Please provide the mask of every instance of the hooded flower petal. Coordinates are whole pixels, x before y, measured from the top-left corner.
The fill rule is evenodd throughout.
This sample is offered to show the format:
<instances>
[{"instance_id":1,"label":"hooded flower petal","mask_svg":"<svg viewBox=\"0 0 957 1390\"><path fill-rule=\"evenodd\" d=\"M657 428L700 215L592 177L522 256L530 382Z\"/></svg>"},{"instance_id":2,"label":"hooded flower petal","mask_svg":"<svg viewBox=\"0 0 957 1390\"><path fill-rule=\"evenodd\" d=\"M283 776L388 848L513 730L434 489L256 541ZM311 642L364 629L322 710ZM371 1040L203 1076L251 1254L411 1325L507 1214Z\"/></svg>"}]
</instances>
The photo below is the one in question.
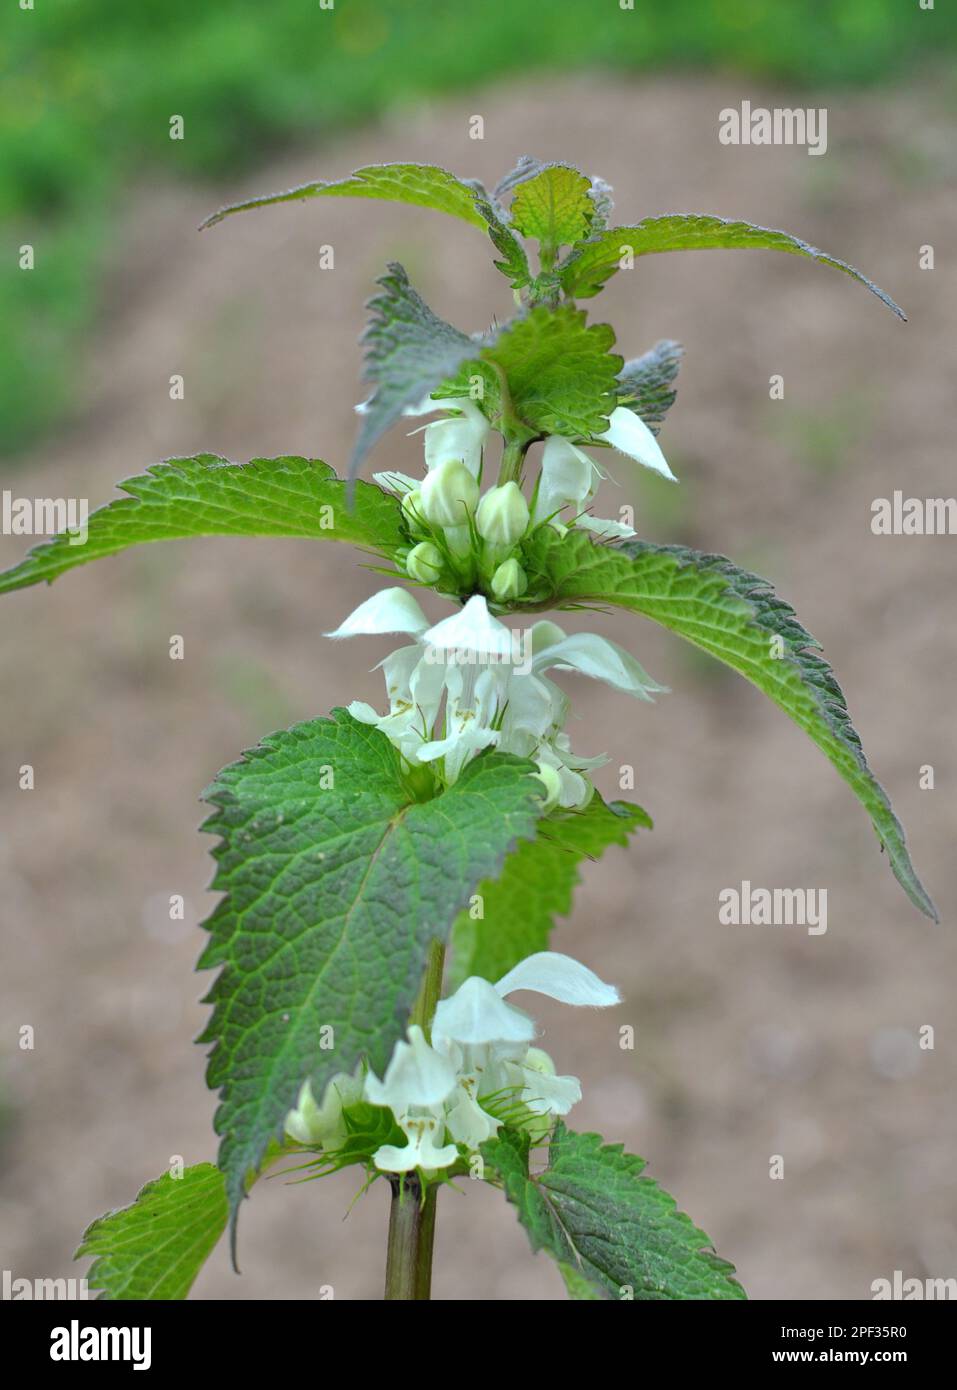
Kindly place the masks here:
<instances>
[{"instance_id":1,"label":"hooded flower petal","mask_svg":"<svg viewBox=\"0 0 957 1390\"><path fill-rule=\"evenodd\" d=\"M473 595L459 612L428 629L422 639L438 651L468 651L481 656L494 656L500 660L506 660L512 652L512 635L510 629L489 613L486 600L482 595Z\"/></svg>"},{"instance_id":2,"label":"hooded flower petal","mask_svg":"<svg viewBox=\"0 0 957 1390\"><path fill-rule=\"evenodd\" d=\"M528 1043L535 1035L535 1023L530 1017L504 1001L500 990L481 977L471 976L450 997L438 1003L432 1025L432 1035L436 1046L446 1050L448 1042L470 1045L497 1043Z\"/></svg>"},{"instance_id":3,"label":"hooded flower petal","mask_svg":"<svg viewBox=\"0 0 957 1390\"><path fill-rule=\"evenodd\" d=\"M504 996L517 990L531 990L564 1003L582 1006L606 1007L620 1003L620 995L615 987L605 983L587 967L567 955L553 952L539 952L528 957L517 965L497 982L494 988L499 995Z\"/></svg>"},{"instance_id":4,"label":"hooded flower petal","mask_svg":"<svg viewBox=\"0 0 957 1390\"><path fill-rule=\"evenodd\" d=\"M358 635L396 633L420 634L428 628L428 620L413 595L403 588L393 587L381 590L361 604L343 622L338 629L324 635L335 639Z\"/></svg>"},{"instance_id":5,"label":"hooded flower petal","mask_svg":"<svg viewBox=\"0 0 957 1390\"><path fill-rule=\"evenodd\" d=\"M597 437L607 442L620 452L627 455L643 465L672 481L677 481L668 464L654 435L635 412L624 406L618 406L610 413L608 429Z\"/></svg>"},{"instance_id":6,"label":"hooded flower petal","mask_svg":"<svg viewBox=\"0 0 957 1390\"><path fill-rule=\"evenodd\" d=\"M408 1042L399 1040L396 1044L382 1082L371 1071L365 1078L364 1095L372 1104L389 1107L398 1120L414 1107L428 1107L440 1105L456 1086L455 1073L449 1061L428 1044L419 1025L411 1025L407 1032Z\"/></svg>"}]
</instances>

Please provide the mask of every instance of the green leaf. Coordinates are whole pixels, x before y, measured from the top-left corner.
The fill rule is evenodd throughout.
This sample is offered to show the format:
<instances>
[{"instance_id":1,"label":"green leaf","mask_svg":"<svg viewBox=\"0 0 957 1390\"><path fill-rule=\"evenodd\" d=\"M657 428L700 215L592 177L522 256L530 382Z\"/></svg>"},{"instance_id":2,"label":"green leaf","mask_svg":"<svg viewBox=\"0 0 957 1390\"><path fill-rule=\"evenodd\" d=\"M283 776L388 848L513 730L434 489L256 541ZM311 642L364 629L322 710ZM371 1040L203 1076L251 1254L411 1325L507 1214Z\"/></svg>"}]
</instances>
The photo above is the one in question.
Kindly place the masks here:
<instances>
[{"instance_id":1,"label":"green leaf","mask_svg":"<svg viewBox=\"0 0 957 1390\"><path fill-rule=\"evenodd\" d=\"M224 1231L228 1217L228 1206L223 1173L213 1164L203 1163L186 1168L180 1179L167 1174L145 1185L131 1205L95 1220L87 1229L73 1258L95 1257L87 1276L90 1289L101 1290L99 1297L106 1300L185 1300L201 1268Z\"/></svg>"},{"instance_id":2,"label":"green leaf","mask_svg":"<svg viewBox=\"0 0 957 1390\"><path fill-rule=\"evenodd\" d=\"M0 576L0 593L45 581L51 582L67 570L141 543L210 535L285 536L348 541L389 553L402 541L397 500L371 484L360 483L350 506L345 485L324 462L296 457L257 459L241 466L209 453L154 465L148 472L119 484L128 495L91 513L86 543L74 544L66 533L31 550L24 560Z\"/></svg>"},{"instance_id":3,"label":"green leaf","mask_svg":"<svg viewBox=\"0 0 957 1390\"><path fill-rule=\"evenodd\" d=\"M676 399L676 391L672 384L676 377L684 350L680 344L671 340L661 340L640 357L627 361L619 375L619 402L634 410L654 434L658 434L665 415Z\"/></svg>"},{"instance_id":4,"label":"green leaf","mask_svg":"<svg viewBox=\"0 0 957 1390\"><path fill-rule=\"evenodd\" d=\"M231 214L270 205L319 197L361 197L423 206L455 216L480 228L485 227L485 218L475 207L476 185L462 180L440 167L410 163L394 163L362 167L348 177L337 180L315 180L287 191L260 196L227 206L213 214L201 224L203 228L216 224Z\"/></svg>"},{"instance_id":5,"label":"green leaf","mask_svg":"<svg viewBox=\"0 0 957 1390\"><path fill-rule=\"evenodd\" d=\"M608 324L586 325L585 313L566 304L553 311L541 305L507 323L494 343L484 345L459 378L442 389L449 395L463 395L468 388L467 375L480 370L485 380L483 411L503 429L509 412L521 422L530 438L554 433L585 440L607 429L609 412L615 408L621 357L610 351L616 339ZM502 374L507 382L509 401L504 400L501 382Z\"/></svg>"},{"instance_id":6,"label":"green leaf","mask_svg":"<svg viewBox=\"0 0 957 1390\"><path fill-rule=\"evenodd\" d=\"M910 860L903 831L886 794L870 770L842 693L830 665L817 654L821 646L800 624L792 608L776 595L766 580L737 567L725 557L633 540L618 548L594 545L587 537L572 533L560 540L543 527L531 540L535 565L550 576L551 600L541 606L619 605L658 622L736 670L766 694L808 734L844 778L870 816L897 879L912 902L936 922L938 915Z\"/></svg>"},{"instance_id":7,"label":"green leaf","mask_svg":"<svg viewBox=\"0 0 957 1390\"><path fill-rule=\"evenodd\" d=\"M537 239L545 250L553 254L561 246L574 244L588 235L596 208L591 196L592 180L571 166L552 163L519 184L511 205L511 221L520 234Z\"/></svg>"},{"instance_id":8,"label":"green leaf","mask_svg":"<svg viewBox=\"0 0 957 1390\"><path fill-rule=\"evenodd\" d=\"M350 477L354 477L368 451L388 428L399 419L406 406L414 406L458 370L464 360L477 357L482 345L436 316L410 284L403 266L391 262L387 273L378 280L384 291L367 303L373 315L364 336L366 379L375 384L374 393L363 409L360 428L350 463Z\"/></svg>"},{"instance_id":9,"label":"green leaf","mask_svg":"<svg viewBox=\"0 0 957 1390\"><path fill-rule=\"evenodd\" d=\"M609 845L627 845L629 834L640 826L651 828L651 819L642 808L622 802L604 803L597 792L583 811L557 811L539 821L536 839L523 842L509 855L498 878L484 883L477 890L483 901L483 918L474 921L467 910L460 914L452 931L453 959L449 986L454 987L470 976L478 975L494 982L527 956L547 949L554 917L570 913L574 889L579 881L578 867L584 858L598 860Z\"/></svg>"},{"instance_id":10,"label":"green leaf","mask_svg":"<svg viewBox=\"0 0 957 1390\"><path fill-rule=\"evenodd\" d=\"M622 1144L605 1145L600 1135L570 1132L559 1121L548 1147L548 1166L542 1173L529 1173L529 1137L508 1129L481 1146L482 1155L500 1180L536 1252L542 1248L557 1261L573 1298L596 1297L631 1301L670 1300L742 1300L747 1295L734 1277L734 1267L712 1252L710 1239L679 1211L674 1200L653 1179L641 1176L646 1160L624 1152Z\"/></svg>"},{"instance_id":11,"label":"green leaf","mask_svg":"<svg viewBox=\"0 0 957 1390\"><path fill-rule=\"evenodd\" d=\"M517 838L532 835L541 800L541 787L527 762L492 752L471 761L453 787L428 802L412 801L398 753L383 734L341 711L272 735L220 773L203 798L217 808L203 828L221 837L213 888L226 892L206 924L211 938L199 968L223 967L207 997L216 1008L201 1041L215 1042L206 1077L211 1088L223 1088L215 1126L222 1138L219 1159L234 1213L247 1169L256 1168L267 1142L277 1134L306 1077L318 1099L335 1072L351 1072L363 1057L380 1074L405 1026L424 971L429 942L447 937L456 916L478 883L495 874ZM320 1049L322 1027L334 1029L334 1047Z\"/></svg>"},{"instance_id":12,"label":"green leaf","mask_svg":"<svg viewBox=\"0 0 957 1390\"><path fill-rule=\"evenodd\" d=\"M286 191L252 198L223 208L206 219L200 229L214 225L233 213L291 201L301 201L317 197L358 197L417 205L455 216L487 232L504 259L495 265L509 276L516 289L529 282L527 261L520 244L510 232L501 211L479 181L461 179L439 166L410 163L394 163L362 167L347 178L336 180L317 180Z\"/></svg>"},{"instance_id":13,"label":"green leaf","mask_svg":"<svg viewBox=\"0 0 957 1390\"><path fill-rule=\"evenodd\" d=\"M521 289L530 284L532 278L525 249L510 230L503 209L481 188L476 194L476 206L485 218L489 236L502 258L492 263L509 279L513 289Z\"/></svg>"},{"instance_id":14,"label":"green leaf","mask_svg":"<svg viewBox=\"0 0 957 1390\"><path fill-rule=\"evenodd\" d=\"M836 268L851 276L877 296L902 319L906 317L897 304L879 287L850 265L783 231L765 228L746 222L706 215L670 214L665 216L648 218L633 226L611 228L572 251L560 267L560 280L565 293L572 298L586 298L597 294L609 278L621 268L622 259L628 254L635 258L650 253L692 249L767 248L802 256Z\"/></svg>"}]
</instances>

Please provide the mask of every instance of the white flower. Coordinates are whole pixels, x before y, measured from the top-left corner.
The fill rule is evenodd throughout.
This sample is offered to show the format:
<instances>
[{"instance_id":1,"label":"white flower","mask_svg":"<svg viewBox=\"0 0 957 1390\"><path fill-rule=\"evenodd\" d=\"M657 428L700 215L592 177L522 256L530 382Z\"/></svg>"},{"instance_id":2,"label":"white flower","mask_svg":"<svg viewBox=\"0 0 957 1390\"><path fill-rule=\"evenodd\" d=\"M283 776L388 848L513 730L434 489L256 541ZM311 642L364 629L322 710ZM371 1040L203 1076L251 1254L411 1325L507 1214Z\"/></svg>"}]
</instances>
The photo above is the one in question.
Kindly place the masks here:
<instances>
[{"instance_id":1,"label":"white flower","mask_svg":"<svg viewBox=\"0 0 957 1390\"><path fill-rule=\"evenodd\" d=\"M450 406L461 413L431 423L424 428L426 465L430 470L450 459L459 460L477 480L481 471L483 447L490 429L489 420L474 402L466 397L441 402L431 402L432 410Z\"/></svg>"},{"instance_id":2,"label":"white flower","mask_svg":"<svg viewBox=\"0 0 957 1390\"><path fill-rule=\"evenodd\" d=\"M401 1148L391 1145L380 1146L373 1157L376 1166L385 1171L406 1172L419 1168L430 1171L449 1166L459 1157L455 1144L444 1145L445 1124L443 1103L457 1086L455 1073L449 1061L428 1044L420 1027L412 1024L407 1031L408 1041L397 1041L383 1081L369 1073L365 1080L364 1097L374 1105L388 1107L409 1141Z\"/></svg>"},{"instance_id":3,"label":"white flower","mask_svg":"<svg viewBox=\"0 0 957 1390\"><path fill-rule=\"evenodd\" d=\"M300 1090L296 1109L289 1111L285 1120L285 1131L291 1138L304 1145L332 1150L339 1148L348 1136L342 1115L343 1107L361 1099L363 1083L359 1075L339 1073L327 1083L321 1107L316 1105L310 1083L307 1079Z\"/></svg>"},{"instance_id":4,"label":"white flower","mask_svg":"<svg viewBox=\"0 0 957 1390\"><path fill-rule=\"evenodd\" d=\"M533 517L536 523L557 519L558 513L572 506L576 514L581 513L592 496L602 475L596 464L586 453L563 436L551 436L545 440L542 456L541 471L534 508Z\"/></svg>"},{"instance_id":5,"label":"white flower","mask_svg":"<svg viewBox=\"0 0 957 1390\"><path fill-rule=\"evenodd\" d=\"M609 428L598 436L617 450L670 480L677 481L666 460L654 434L634 411L624 406L618 406L609 414Z\"/></svg>"},{"instance_id":6,"label":"white flower","mask_svg":"<svg viewBox=\"0 0 957 1390\"><path fill-rule=\"evenodd\" d=\"M531 990L575 1006L607 1007L619 1002L619 992L577 961L559 953L540 952L521 962L494 985L478 977L469 977L452 996L438 1003L432 1025L432 1044L427 1043L420 1027L409 1027L408 1042L397 1042L383 1081L368 1075L364 1094L372 1104L388 1106L409 1140L406 1146L383 1145L372 1157L382 1171L407 1172L417 1167L431 1172L451 1165L459 1158L458 1144L473 1152L505 1123L525 1128L536 1143L543 1139L559 1116L565 1115L582 1096L578 1078L558 1075L549 1054L530 1045L537 1031L532 1018L506 1001L504 996L518 990ZM444 1144L446 1131L455 1143Z\"/></svg>"},{"instance_id":7,"label":"white flower","mask_svg":"<svg viewBox=\"0 0 957 1390\"><path fill-rule=\"evenodd\" d=\"M407 416L419 416L447 410L453 412L420 428L424 434L425 462L430 469L450 459L456 459L464 464L477 480L481 471L482 451L491 426L489 420L470 397L459 397L436 401L427 395L423 400L401 412ZM388 490L401 494L420 486L418 481L401 472L385 471L373 475L375 481ZM355 407L357 413L365 415L369 402L363 402Z\"/></svg>"},{"instance_id":8,"label":"white flower","mask_svg":"<svg viewBox=\"0 0 957 1390\"><path fill-rule=\"evenodd\" d=\"M533 516L536 523L551 522L558 530L563 527L561 512L571 509L569 519L602 539L630 537L636 535L633 528L620 522L592 517L587 511L602 478L606 476L589 454L563 436L550 436L545 442ZM597 437L638 462L672 481L676 481L654 435L635 412L620 405L610 413L608 428Z\"/></svg>"}]
</instances>

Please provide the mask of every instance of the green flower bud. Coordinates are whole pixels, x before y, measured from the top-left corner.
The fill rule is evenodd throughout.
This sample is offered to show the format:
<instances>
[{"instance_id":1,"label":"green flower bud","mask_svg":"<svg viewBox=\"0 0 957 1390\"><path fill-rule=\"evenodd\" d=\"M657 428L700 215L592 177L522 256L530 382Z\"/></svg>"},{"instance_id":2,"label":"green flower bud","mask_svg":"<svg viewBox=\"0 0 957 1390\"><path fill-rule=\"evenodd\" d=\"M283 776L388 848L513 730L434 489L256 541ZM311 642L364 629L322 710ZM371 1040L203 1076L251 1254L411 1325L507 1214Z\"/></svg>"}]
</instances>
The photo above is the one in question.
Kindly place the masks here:
<instances>
[{"instance_id":1,"label":"green flower bud","mask_svg":"<svg viewBox=\"0 0 957 1390\"><path fill-rule=\"evenodd\" d=\"M527 588L527 576L516 558L512 557L499 565L492 576L490 584L492 595L500 602L506 602L520 597Z\"/></svg>"},{"instance_id":2,"label":"green flower bud","mask_svg":"<svg viewBox=\"0 0 957 1390\"><path fill-rule=\"evenodd\" d=\"M522 538L529 524L529 507L516 481L509 481L503 485L491 488L481 500L476 516L476 527L480 536L493 546L511 548Z\"/></svg>"},{"instance_id":3,"label":"green flower bud","mask_svg":"<svg viewBox=\"0 0 957 1390\"><path fill-rule=\"evenodd\" d=\"M558 803L561 792L561 782L558 772L550 766L542 762L537 762L537 770L533 775L542 781L546 789L546 797L542 808L545 813L550 810Z\"/></svg>"},{"instance_id":4,"label":"green flower bud","mask_svg":"<svg viewBox=\"0 0 957 1390\"><path fill-rule=\"evenodd\" d=\"M411 578L427 584L434 584L442 571L444 564L442 553L434 543L426 541L418 544L409 552L405 562L407 572Z\"/></svg>"},{"instance_id":5,"label":"green flower bud","mask_svg":"<svg viewBox=\"0 0 957 1390\"><path fill-rule=\"evenodd\" d=\"M419 488L405 493L402 499L401 508L406 523L413 534L421 533L425 530L421 494Z\"/></svg>"},{"instance_id":6,"label":"green flower bud","mask_svg":"<svg viewBox=\"0 0 957 1390\"><path fill-rule=\"evenodd\" d=\"M420 489L421 512L432 525L447 527L458 527L467 524L467 514L474 512L478 503L479 491L477 481L460 460L450 460L429 471Z\"/></svg>"}]
</instances>

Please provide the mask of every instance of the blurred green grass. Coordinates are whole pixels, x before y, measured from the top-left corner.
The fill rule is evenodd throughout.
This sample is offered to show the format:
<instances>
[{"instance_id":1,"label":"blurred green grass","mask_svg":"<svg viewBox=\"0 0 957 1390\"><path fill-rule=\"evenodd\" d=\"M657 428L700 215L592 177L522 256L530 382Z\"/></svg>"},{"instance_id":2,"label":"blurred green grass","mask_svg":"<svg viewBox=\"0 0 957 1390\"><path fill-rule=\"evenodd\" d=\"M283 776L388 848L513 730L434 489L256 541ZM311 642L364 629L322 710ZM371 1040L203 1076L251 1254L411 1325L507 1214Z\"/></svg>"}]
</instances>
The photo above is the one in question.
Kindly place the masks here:
<instances>
[{"instance_id":1,"label":"blurred green grass","mask_svg":"<svg viewBox=\"0 0 957 1390\"><path fill-rule=\"evenodd\" d=\"M11 0L0 12L0 53L5 76L0 92L0 217L6 248L0 271L0 314L4 327L0 367L0 408L5 452L16 452L56 421L70 403L81 336L96 310L100 263L110 242L110 218L123 187L134 177L218 177L253 166L284 145L328 135L389 109L438 94L535 71L599 68L617 72L732 70L805 87L890 80L923 60L957 48L957 11L944 4L925 12L912 0L696 0L623 8L614 0L488 0L481 5L437 6L434 0L339 0L328 10L317 0L127 0L36 0L32 11ZM20 245L36 246L37 270L19 269ZM187 139L169 140L169 117L185 117Z\"/></svg>"}]
</instances>

